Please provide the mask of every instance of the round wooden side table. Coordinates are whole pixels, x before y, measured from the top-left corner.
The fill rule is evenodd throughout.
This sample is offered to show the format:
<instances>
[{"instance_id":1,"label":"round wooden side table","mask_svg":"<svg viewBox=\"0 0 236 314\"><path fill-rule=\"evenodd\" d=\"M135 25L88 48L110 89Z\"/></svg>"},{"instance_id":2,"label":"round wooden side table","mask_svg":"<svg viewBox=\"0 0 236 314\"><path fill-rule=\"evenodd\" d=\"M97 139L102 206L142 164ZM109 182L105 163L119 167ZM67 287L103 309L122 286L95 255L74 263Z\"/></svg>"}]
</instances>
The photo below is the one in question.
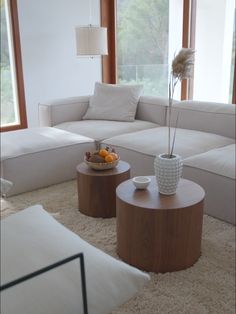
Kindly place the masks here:
<instances>
[{"instance_id":1,"label":"round wooden side table","mask_svg":"<svg viewBox=\"0 0 236 314\"><path fill-rule=\"evenodd\" d=\"M122 182L130 178L130 165L123 161L119 161L118 165L115 168L107 170L94 170L88 167L84 162L78 165L76 169L77 171L77 182L79 201L79 208L80 212L86 215L94 217L100 217L107 218L116 216L116 187Z\"/></svg>"},{"instance_id":2,"label":"round wooden side table","mask_svg":"<svg viewBox=\"0 0 236 314\"><path fill-rule=\"evenodd\" d=\"M197 184L189 180L181 179L175 195L170 196L162 195L158 192L155 177L152 175L150 184L146 190L137 190L133 185L132 180L128 180L120 184L116 189L117 199L117 251L122 260L130 264L143 270L154 272L170 272L184 269L191 266L197 261L200 256L203 214L203 206L205 194L204 190Z\"/></svg>"}]
</instances>

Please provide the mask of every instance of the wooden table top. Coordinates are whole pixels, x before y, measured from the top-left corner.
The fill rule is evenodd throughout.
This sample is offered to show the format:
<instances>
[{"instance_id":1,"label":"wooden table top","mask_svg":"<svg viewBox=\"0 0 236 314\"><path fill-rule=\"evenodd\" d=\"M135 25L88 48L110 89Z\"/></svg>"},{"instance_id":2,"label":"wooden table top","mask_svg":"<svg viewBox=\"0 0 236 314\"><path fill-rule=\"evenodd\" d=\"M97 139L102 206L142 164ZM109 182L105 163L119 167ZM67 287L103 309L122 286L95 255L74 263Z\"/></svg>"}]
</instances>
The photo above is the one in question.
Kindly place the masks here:
<instances>
[{"instance_id":1,"label":"wooden table top","mask_svg":"<svg viewBox=\"0 0 236 314\"><path fill-rule=\"evenodd\" d=\"M181 178L175 195L163 195L158 192L158 188L156 182L155 176L150 176L151 182L147 188L148 189L142 190L136 189L131 179L123 182L117 187L116 193L118 198L125 202L134 206L146 209L156 210L160 210L175 209L187 207L194 205L204 199L205 193L202 187L196 183L192 181Z\"/></svg>"},{"instance_id":2,"label":"wooden table top","mask_svg":"<svg viewBox=\"0 0 236 314\"><path fill-rule=\"evenodd\" d=\"M92 169L84 162L80 163L76 168L77 172L79 172L85 175L90 176L107 176L119 174L126 172L130 169L130 165L128 163L121 160L120 160L118 164L115 168L106 170L96 170Z\"/></svg>"}]
</instances>

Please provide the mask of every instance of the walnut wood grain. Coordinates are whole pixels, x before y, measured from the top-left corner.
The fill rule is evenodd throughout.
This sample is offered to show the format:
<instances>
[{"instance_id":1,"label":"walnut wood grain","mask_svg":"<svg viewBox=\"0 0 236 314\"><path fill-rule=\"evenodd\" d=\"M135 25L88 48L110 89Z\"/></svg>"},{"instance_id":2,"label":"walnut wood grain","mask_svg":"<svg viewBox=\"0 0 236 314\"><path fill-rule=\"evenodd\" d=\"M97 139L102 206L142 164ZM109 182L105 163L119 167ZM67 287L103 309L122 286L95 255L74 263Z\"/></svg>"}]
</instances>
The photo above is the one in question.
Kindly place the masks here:
<instances>
[{"instance_id":1,"label":"walnut wood grain","mask_svg":"<svg viewBox=\"0 0 236 314\"><path fill-rule=\"evenodd\" d=\"M84 163L79 164L77 167L77 175L79 202L79 208L80 212L86 215L94 217L100 217L107 218L116 216L116 187L122 182L130 178L130 167L128 163L120 161L118 165L114 168L109 170L98 171L91 169Z\"/></svg>"},{"instance_id":2,"label":"walnut wood grain","mask_svg":"<svg viewBox=\"0 0 236 314\"><path fill-rule=\"evenodd\" d=\"M190 180L181 179L176 194L169 196L161 195L158 190L153 176L152 181L147 190L136 190L131 180L126 181L119 185L117 189L117 251L119 256L126 262L143 270L157 272L167 272L180 270L192 266L198 259L200 255L203 213L204 191L200 186Z\"/></svg>"}]
</instances>

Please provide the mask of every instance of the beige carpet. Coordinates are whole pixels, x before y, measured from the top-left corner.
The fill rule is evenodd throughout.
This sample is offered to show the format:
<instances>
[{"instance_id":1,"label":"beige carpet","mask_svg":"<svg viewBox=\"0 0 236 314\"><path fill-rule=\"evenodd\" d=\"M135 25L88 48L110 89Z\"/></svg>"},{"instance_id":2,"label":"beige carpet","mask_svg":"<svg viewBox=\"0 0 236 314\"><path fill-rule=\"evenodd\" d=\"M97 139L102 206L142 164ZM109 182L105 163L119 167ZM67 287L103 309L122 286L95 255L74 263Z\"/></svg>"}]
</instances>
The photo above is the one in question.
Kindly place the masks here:
<instances>
[{"instance_id":1,"label":"beige carpet","mask_svg":"<svg viewBox=\"0 0 236 314\"><path fill-rule=\"evenodd\" d=\"M138 313L142 314L167 313L196 314L215 313L235 313L235 228L232 226L205 215L204 219L202 249L202 256L194 266L186 270L177 272L162 274L155 274L151 273L151 281L142 291L128 302L119 308L113 311L112 314L127 314ZM5 217L33 204L42 204L47 211L53 214L56 219L90 243L111 255L117 257L116 252L116 235L115 218L108 219L92 218L83 215L78 212L77 205L77 197L76 182L72 181L36 191L15 196L1 202L2 211L1 216Z\"/></svg>"}]
</instances>

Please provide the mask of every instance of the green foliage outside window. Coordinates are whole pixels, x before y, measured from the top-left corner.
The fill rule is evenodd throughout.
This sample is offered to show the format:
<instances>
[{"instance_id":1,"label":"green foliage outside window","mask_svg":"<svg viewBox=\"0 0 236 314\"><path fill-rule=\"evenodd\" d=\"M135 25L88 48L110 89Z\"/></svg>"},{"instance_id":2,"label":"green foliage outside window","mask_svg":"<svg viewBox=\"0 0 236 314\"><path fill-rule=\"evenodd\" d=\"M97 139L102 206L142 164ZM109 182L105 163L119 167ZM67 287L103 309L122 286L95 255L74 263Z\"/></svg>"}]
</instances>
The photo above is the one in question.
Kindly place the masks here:
<instances>
[{"instance_id":1,"label":"green foliage outside window","mask_svg":"<svg viewBox=\"0 0 236 314\"><path fill-rule=\"evenodd\" d=\"M140 83L144 85L144 94L164 96L168 95L168 51L169 21L169 0L117 0L117 24L118 56L118 78L120 83Z\"/></svg>"},{"instance_id":2,"label":"green foliage outside window","mask_svg":"<svg viewBox=\"0 0 236 314\"><path fill-rule=\"evenodd\" d=\"M0 5L1 15L1 60L0 64L1 70L1 125L10 124L14 123L16 120L16 115L14 105L13 95L12 76L10 64L9 49L8 43L7 28L5 9L3 0Z\"/></svg>"}]
</instances>

